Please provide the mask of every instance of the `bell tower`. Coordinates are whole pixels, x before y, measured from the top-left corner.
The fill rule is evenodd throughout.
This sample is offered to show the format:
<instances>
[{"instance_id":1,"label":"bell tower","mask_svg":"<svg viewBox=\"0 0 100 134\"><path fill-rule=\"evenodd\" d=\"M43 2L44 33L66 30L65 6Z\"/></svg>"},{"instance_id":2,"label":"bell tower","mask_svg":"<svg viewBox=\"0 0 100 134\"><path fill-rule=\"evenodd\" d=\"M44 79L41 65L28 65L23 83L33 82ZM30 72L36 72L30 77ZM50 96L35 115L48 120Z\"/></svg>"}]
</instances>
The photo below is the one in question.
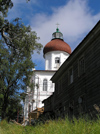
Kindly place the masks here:
<instances>
[{"instance_id":1,"label":"bell tower","mask_svg":"<svg viewBox=\"0 0 100 134\"><path fill-rule=\"evenodd\" d=\"M56 29L56 33L55 31L52 35L52 40L46 44L43 50L45 61L45 70L58 70L58 69L62 64L68 57L71 53L71 49L69 45L65 42L64 42L63 38L63 34L60 32L58 26Z\"/></svg>"}]
</instances>

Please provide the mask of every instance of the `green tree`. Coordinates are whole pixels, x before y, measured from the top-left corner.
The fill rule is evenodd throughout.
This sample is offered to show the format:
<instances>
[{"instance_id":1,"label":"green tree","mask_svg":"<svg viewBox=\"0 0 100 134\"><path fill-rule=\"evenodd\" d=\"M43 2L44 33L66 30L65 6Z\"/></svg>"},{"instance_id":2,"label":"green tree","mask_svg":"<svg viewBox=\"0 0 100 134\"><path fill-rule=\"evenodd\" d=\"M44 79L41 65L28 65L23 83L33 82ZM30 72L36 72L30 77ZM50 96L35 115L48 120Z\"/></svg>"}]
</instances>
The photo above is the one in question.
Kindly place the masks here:
<instances>
[{"instance_id":1,"label":"green tree","mask_svg":"<svg viewBox=\"0 0 100 134\"><path fill-rule=\"evenodd\" d=\"M34 31L31 30L30 26L28 26L26 27L19 18L14 19L12 22L10 22L6 19L5 18L7 15L8 9L13 7L13 4L11 0L0 0L0 44L0 112L2 119L3 119L7 117L12 118L12 116L16 109L13 107L17 107L18 104L19 106L19 100L18 95L19 97L19 91L25 91L27 86L31 86L30 81L30 80L32 73L32 68L34 67L34 63L32 61L31 56L36 49L38 53L41 50L42 46L40 43L37 43L37 39L39 39Z\"/></svg>"}]
</instances>

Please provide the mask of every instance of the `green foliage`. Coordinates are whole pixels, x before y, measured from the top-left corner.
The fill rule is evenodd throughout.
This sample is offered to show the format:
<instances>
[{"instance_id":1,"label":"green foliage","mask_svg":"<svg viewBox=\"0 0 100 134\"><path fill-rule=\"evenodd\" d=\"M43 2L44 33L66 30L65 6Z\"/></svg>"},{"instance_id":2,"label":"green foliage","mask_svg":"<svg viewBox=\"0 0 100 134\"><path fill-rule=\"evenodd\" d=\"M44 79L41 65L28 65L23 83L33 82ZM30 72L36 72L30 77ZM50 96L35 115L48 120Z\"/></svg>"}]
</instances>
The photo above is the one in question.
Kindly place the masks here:
<instances>
[{"instance_id":1,"label":"green foliage","mask_svg":"<svg viewBox=\"0 0 100 134\"><path fill-rule=\"evenodd\" d=\"M10 22L9 21L5 19L5 17L9 8L12 8L13 4L11 0L0 0L0 10L2 14L0 16L0 113L2 117L2 119L6 117L12 118L15 114L18 108L17 109L17 105L20 109L20 101L19 96L20 98L19 91L20 89L25 92L27 86L32 86L30 83L30 79L33 72L32 71L33 66L34 68L34 64L32 61L31 56L36 50L39 54L39 52L41 49L42 45L39 43L37 43L38 38L36 32L32 31L30 27L31 26L26 26L22 23L21 19L17 18Z\"/></svg>"},{"instance_id":2,"label":"green foliage","mask_svg":"<svg viewBox=\"0 0 100 134\"><path fill-rule=\"evenodd\" d=\"M28 133L31 134L99 134L100 132L100 121L99 117L98 119L94 121L86 118L82 118L76 119L75 117L73 121L69 121L67 117L65 120L60 119L55 121L49 121L44 124L39 125L35 126L27 126L25 127L10 123L8 124L5 120L0 123L0 134L28 134Z\"/></svg>"},{"instance_id":3,"label":"green foliage","mask_svg":"<svg viewBox=\"0 0 100 134\"><path fill-rule=\"evenodd\" d=\"M0 10L4 16L6 16L8 11L8 8L12 8L13 4L11 0L0 0Z\"/></svg>"}]
</instances>

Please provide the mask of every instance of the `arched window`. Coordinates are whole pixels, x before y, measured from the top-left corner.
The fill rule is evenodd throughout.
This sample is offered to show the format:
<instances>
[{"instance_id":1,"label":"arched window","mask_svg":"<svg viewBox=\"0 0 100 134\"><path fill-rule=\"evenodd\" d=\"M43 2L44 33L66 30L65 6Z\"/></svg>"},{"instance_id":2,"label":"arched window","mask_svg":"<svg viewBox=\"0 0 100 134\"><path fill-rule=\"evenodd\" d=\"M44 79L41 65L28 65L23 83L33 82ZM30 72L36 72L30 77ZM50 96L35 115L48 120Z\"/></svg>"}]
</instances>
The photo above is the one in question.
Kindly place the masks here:
<instances>
[{"instance_id":1,"label":"arched window","mask_svg":"<svg viewBox=\"0 0 100 134\"><path fill-rule=\"evenodd\" d=\"M44 79L43 82L43 91L47 91L47 79Z\"/></svg>"},{"instance_id":2,"label":"arched window","mask_svg":"<svg viewBox=\"0 0 100 134\"><path fill-rule=\"evenodd\" d=\"M60 58L58 57L55 58L55 63L60 63Z\"/></svg>"}]
</instances>

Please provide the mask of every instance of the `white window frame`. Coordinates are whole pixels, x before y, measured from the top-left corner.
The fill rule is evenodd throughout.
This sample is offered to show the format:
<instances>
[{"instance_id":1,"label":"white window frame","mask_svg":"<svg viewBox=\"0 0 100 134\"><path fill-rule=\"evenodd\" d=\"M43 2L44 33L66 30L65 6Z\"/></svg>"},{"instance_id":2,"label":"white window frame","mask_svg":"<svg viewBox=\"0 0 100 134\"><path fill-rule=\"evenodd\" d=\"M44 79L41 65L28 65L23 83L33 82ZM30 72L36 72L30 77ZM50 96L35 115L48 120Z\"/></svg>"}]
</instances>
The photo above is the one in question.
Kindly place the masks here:
<instances>
[{"instance_id":1,"label":"white window frame","mask_svg":"<svg viewBox=\"0 0 100 134\"><path fill-rule=\"evenodd\" d=\"M60 64L60 57L55 57L55 62L56 64Z\"/></svg>"},{"instance_id":2,"label":"white window frame","mask_svg":"<svg viewBox=\"0 0 100 134\"><path fill-rule=\"evenodd\" d=\"M43 80L43 91L47 91L48 82L46 78Z\"/></svg>"}]
</instances>

